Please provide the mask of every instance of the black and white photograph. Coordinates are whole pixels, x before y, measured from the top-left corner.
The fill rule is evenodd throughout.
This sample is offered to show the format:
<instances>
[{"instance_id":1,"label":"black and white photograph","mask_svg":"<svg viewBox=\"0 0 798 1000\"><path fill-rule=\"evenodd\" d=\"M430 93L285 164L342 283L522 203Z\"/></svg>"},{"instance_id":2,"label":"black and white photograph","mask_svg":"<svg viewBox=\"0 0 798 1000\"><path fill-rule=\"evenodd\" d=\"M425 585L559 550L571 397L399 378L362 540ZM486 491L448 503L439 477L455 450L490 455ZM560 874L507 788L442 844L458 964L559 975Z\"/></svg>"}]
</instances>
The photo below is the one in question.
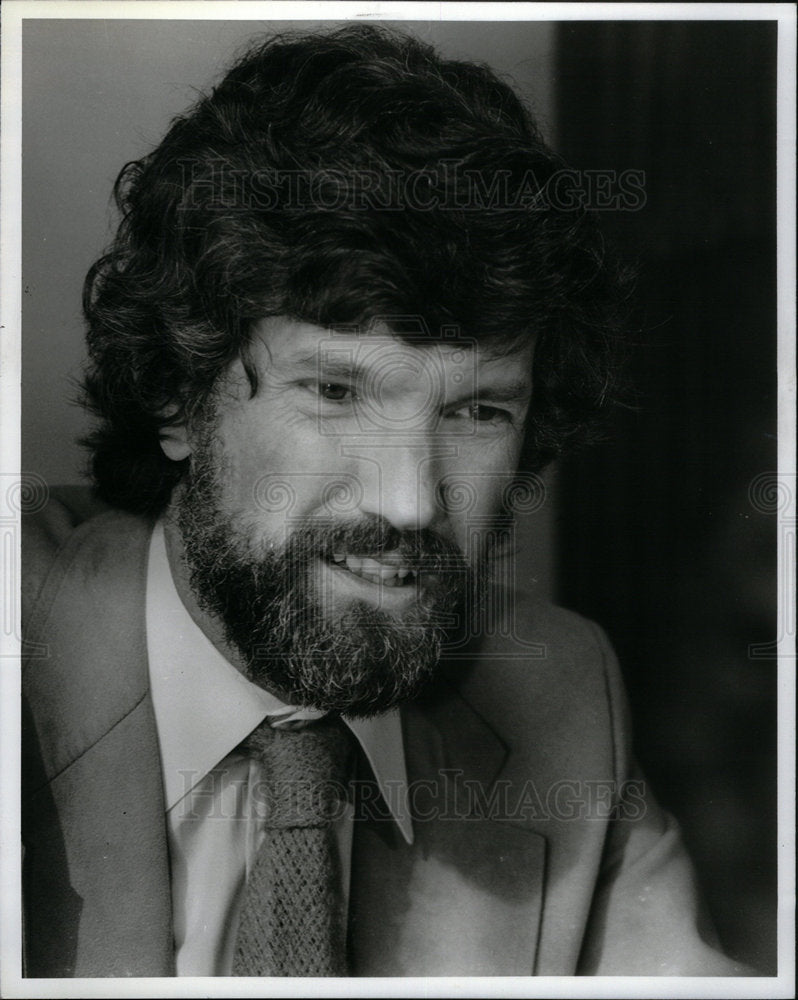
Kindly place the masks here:
<instances>
[{"instance_id":1,"label":"black and white photograph","mask_svg":"<svg viewBox=\"0 0 798 1000\"><path fill-rule=\"evenodd\" d=\"M795 306L795 9L792 4L64 3L11 1L2 5L3 77L0 527L2 534L2 996L794 996Z\"/></svg>"}]
</instances>

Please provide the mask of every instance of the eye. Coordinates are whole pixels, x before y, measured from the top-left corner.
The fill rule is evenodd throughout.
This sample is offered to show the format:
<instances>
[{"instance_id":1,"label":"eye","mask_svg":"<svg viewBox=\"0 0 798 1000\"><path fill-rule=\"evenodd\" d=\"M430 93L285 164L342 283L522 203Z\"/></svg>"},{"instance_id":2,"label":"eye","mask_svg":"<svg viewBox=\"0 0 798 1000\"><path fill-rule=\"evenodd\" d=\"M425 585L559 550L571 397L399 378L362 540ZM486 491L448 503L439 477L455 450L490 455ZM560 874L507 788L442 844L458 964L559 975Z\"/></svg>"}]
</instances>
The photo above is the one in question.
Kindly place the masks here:
<instances>
[{"instance_id":1,"label":"eye","mask_svg":"<svg viewBox=\"0 0 798 1000\"><path fill-rule=\"evenodd\" d=\"M324 382L326 383L318 383L318 391L320 396L325 400L337 402L342 402L349 398L353 397L353 391L348 386L338 383Z\"/></svg>"},{"instance_id":2,"label":"eye","mask_svg":"<svg viewBox=\"0 0 798 1000\"><path fill-rule=\"evenodd\" d=\"M478 423L496 423L509 422L511 419L511 414L506 410L483 404L474 403L463 407L457 411L455 415L465 418Z\"/></svg>"}]
</instances>

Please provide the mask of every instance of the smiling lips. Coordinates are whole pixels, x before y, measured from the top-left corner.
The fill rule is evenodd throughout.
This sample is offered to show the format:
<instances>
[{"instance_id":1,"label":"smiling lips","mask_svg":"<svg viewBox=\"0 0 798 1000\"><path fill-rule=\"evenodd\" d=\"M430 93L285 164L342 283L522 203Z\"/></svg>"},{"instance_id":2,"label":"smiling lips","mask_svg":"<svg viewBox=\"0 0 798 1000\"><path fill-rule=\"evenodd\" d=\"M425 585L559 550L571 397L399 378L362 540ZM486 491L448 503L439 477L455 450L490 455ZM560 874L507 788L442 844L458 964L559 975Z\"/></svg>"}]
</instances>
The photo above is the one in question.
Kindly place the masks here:
<instances>
[{"instance_id":1,"label":"smiling lips","mask_svg":"<svg viewBox=\"0 0 798 1000\"><path fill-rule=\"evenodd\" d=\"M412 583L415 579L415 575L411 569L402 563L399 553L382 553L380 560L369 557L336 552L332 557L333 564L339 568L344 569L374 584L380 584L387 587L403 587Z\"/></svg>"}]
</instances>

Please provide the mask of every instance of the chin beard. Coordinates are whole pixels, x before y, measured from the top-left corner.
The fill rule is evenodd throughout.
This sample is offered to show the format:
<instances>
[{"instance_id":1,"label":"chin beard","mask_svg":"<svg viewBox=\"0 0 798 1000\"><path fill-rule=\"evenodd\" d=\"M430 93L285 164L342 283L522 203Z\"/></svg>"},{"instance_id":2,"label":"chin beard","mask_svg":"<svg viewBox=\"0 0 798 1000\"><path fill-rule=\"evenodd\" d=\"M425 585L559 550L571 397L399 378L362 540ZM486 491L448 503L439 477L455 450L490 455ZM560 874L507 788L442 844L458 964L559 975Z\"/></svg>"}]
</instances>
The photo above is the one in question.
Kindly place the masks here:
<instances>
[{"instance_id":1,"label":"chin beard","mask_svg":"<svg viewBox=\"0 0 798 1000\"><path fill-rule=\"evenodd\" d=\"M461 623L465 598L474 591L475 579L467 562L455 545L430 530L401 532L376 516L338 524L311 520L293 525L286 543L281 548L257 546L241 533L245 520L222 513L220 475L210 454L195 454L191 472L183 484L178 502L178 518L193 591L202 609L221 620L227 641L243 656L248 679L295 705L362 717L378 714L417 697L433 679L449 632ZM321 571L337 552L372 554L398 551L417 595L396 615L365 601L346 599L323 591L319 581L344 570Z\"/></svg>"}]
</instances>

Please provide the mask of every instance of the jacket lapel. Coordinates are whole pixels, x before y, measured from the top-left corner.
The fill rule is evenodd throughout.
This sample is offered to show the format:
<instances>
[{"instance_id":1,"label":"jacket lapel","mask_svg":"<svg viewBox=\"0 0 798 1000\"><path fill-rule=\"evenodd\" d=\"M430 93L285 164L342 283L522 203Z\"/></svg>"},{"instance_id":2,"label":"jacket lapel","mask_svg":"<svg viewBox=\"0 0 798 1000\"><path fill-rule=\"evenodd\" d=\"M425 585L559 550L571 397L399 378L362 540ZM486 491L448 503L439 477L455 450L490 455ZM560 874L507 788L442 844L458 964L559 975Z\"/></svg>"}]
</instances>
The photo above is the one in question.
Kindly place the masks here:
<instances>
[{"instance_id":1,"label":"jacket lapel","mask_svg":"<svg viewBox=\"0 0 798 1000\"><path fill-rule=\"evenodd\" d=\"M496 780L506 762L507 750L492 730L456 692L449 688L424 706L414 706L404 712L410 807L414 822L414 844L407 846L388 817L375 815L356 821L350 904L350 942L354 974L367 976L476 975L529 975L533 973L540 920L545 854L545 838L530 829L501 821L501 782Z\"/></svg>"},{"instance_id":2,"label":"jacket lapel","mask_svg":"<svg viewBox=\"0 0 798 1000\"><path fill-rule=\"evenodd\" d=\"M170 975L173 971L169 877L157 735L148 688L144 600L148 526L136 519L116 515L103 517L78 530L53 569L31 621L30 640L46 645L47 657L30 661L24 670L23 685L33 712L25 761L28 796L23 805L27 876L28 975L42 976Z\"/></svg>"}]
</instances>

